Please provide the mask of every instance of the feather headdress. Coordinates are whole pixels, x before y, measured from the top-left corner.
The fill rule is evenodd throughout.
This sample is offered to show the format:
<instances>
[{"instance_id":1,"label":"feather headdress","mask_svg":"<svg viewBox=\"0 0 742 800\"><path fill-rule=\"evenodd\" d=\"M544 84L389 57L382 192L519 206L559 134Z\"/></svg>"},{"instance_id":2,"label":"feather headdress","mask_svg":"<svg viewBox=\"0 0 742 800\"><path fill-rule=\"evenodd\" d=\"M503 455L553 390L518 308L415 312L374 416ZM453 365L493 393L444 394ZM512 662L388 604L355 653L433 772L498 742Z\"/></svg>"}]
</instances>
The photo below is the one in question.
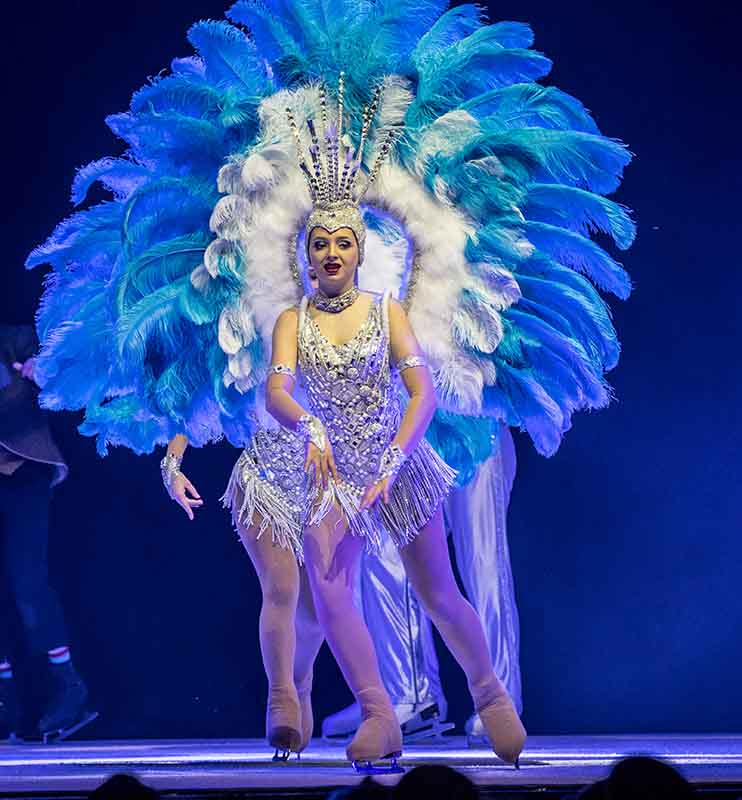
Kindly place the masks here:
<instances>
[{"instance_id":1,"label":"feather headdress","mask_svg":"<svg viewBox=\"0 0 742 800\"><path fill-rule=\"evenodd\" d=\"M404 303L433 370L448 436L458 415L487 416L527 430L540 453L554 453L576 410L603 407L611 397L604 374L616 364L620 346L602 290L624 299L632 288L626 272L590 235L604 232L622 249L631 245L635 228L627 209L607 197L618 185L631 156L622 144L603 135L578 99L536 82L550 71L550 60L533 50L531 29L519 22L487 24L474 4L448 9L446 0L275 0L238 0L223 21L197 23L188 34L197 54L173 61L171 71L135 93L129 112L109 117L108 124L128 145L123 157L98 160L79 172L73 191L78 204L96 179L112 192L112 200L75 213L29 256L29 266L48 262L53 268L40 309L42 402L54 408L86 408L85 432L99 436L99 447L120 442L141 452L181 431L197 444L225 434L238 444L249 434L257 390L266 375L272 326L280 310L298 301L303 291L303 225L315 204L354 201L366 226L367 268L361 278L377 285L390 280ZM333 110L325 91L327 126L315 129L318 163L313 162L311 120L323 120L322 89L344 69L343 83ZM391 157L379 162L388 131L405 130ZM373 128L362 108L372 109L366 91L376 83L381 86ZM307 169L296 168L296 142L285 109L291 108Z\"/></svg>"},{"instance_id":2,"label":"feather headdress","mask_svg":"<svg viewBox=\"0 0 742 800\"><path fill-rule=\"evenodd\" d=\"M370 104L364 107L359 142L355 149L346 132L344 136L344 72L340 72L337 95L337 113L332 121L328 123L328 108L327 93L323 84L319 86L320 127L318 132L316 119L308 118L306 124L311 142L306 157L298 125L290 106L285 109L296 146L299 166L306 179L313 207L305 225L305 237L307 244L312 230L318 226L331 233L341 228L350 228L354 233L360 250L360 262L364 260L366 230L359 204L364 194L374 182L383 163L389 154L399 129L388 128L375 161L363 185L359 187L357 181L367 139L379 106L383 90L381 84L375 88Z\"/></svg>"}]
</instances>

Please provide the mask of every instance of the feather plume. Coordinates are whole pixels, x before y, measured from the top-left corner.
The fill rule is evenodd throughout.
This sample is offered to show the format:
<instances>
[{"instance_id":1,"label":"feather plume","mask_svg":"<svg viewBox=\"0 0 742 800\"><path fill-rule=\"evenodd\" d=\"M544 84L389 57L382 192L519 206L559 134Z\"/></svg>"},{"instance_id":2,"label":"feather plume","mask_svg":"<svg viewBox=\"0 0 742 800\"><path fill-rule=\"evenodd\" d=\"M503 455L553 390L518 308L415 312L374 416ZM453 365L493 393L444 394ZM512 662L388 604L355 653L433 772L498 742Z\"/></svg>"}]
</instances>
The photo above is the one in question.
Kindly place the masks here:
<instances>
[{"instance_id":1,"label":"feather plume","mask_svg":"<svg viewBox=\"0 0 742 800\"><path fill-rule=\"evenodd\" d=\"M574 130L599 135L599 130L589 113L579 101L555 87L546 87L533 83L520 83L485 92L462 103L460 108L472 114L479 119L492 117L498 126L505 129L528 127L538 127L560 130Z\"/></svg>"},{"instance_id":2,"label":"feather plume","mask_svg":"<svg viewBox=\"0 0 742 800\"><path fill-rule=\"evenodd\" d=\"M465 38L483 25L483 11L476 5L467 4L447 10L420 38L411 56L411 60L416 64L424 64L436 58L440 52Z\"/></svg>"},{"instance_id":3,"label":"feather plume","mask_svg":"<svg viewBox=\"0 0 742 800\"><path fill-rule=\"evenodd\" d=\"M225 435L234 443L246 441L257 418L275 318L282 309L298 302L303 289L295 268L297 234L310 206L284 110L290 104L301 127L319 114L318 81L333 83L344 69L349 133L358 134L357 116L374 82L386 83L378 128L405 125L396 160L386 164L364 202L369 229L364 285L396 287L433 369L436 390L443 410L431 432L449 436L450 457L468 468L489 451L492 418L526 429L542 454L554 453L576 410L605 406L611 396L603 374L615 365L620 349L608 306L592 284L625 298L632 287L624 269L589 237L604 232L623 249L632 243L636 229L627 209L604 197L616 189L631 155L624 145L601 135L590 114L576 98L534 82L548 73L552 62L534 50L531 28L515 21L488 25L473 4L451 8L442 0L238 0L227 14L247 32L226 21L196 23L188 34L197 54L171 62L171 74L151 80L133 96L129 112L111 116L107 123L128 147L124 156L99 159L78 171L72 197L79 204L98 180L114 199L66 219L28 258L27 265L52 264L40 308L42 402L56 408L85 408L84 433L97 436L99 451L118 443L143 453L181 431L198 445ZM374 156L373 134L362 171ZM490 420L466 420L461 414L490 416Z\"/></svg>"},{"instance_id":4,"label":"feather plume","mask_svg":"<svg viewBox=\"0 0 742 800\"><path fill-rule=\"evenodd\" d=\"M529 221L525 227L527 237L537 248L561 264L574 268L587 276L599 287L616 295L621 299L626 299L631 291L631 282L625 270L602 249L588 238L561 228L544 223Z\"/></svg>"},{"instance_id":5,"label":"feather plume","mask_svg":"<svg viewBox=\"0 0 742 800\"><path fill-rule=\"evenodd\" d=\"M295 63L305 63L306 55L299 42L292 34L286 24L286 17L276 13L261 0L241 0L233 5L227 12L227 17L232 21L246 26L261 55L272 63L279 62L283 59L290 59Z\"/></svg>"},{"instance_id":6,"label":"feather plume","mask_svg":"<svg viewBox=\"0 0 742 800\"><path fill-rule=\"evenodd\" d=\"M78 205L83 202L92 184L98 181L118 199L125 200L138 188L146 182L150 176L149 171L143 166L125 159L104 158L93 162L79 169L73 182L71 197L73 204Z\"/></svg>"},{"instance_id":7,"label":"feather plume","mask_svg":"<svg viewBox=\"0 0 742 800\"><path fill-rule=\"evenodd\" d=\"M605 233L611 236L618 247L624 250L629 248L633 242L636 234L636 227L626 207L592 192L588 192L574 187L549 184L530 184L528 188L527 204L523 212L528 219L566 228L586 236L599 232Z\"/></svg>"},{"instance_id":8,"label":"feather plume","mask_svg":"<svg viewBox=\"0 0 742 800\"><path fill-rule=\"evenodd\" d=\"M226 22L203 21L192 26L188 33L188 39L198 52L205 65L205 78L216 85L229 84L249 97L262 94L267 78L264 61L257 52L255 45L242 31Z\"/></svg>"}]
</instances>

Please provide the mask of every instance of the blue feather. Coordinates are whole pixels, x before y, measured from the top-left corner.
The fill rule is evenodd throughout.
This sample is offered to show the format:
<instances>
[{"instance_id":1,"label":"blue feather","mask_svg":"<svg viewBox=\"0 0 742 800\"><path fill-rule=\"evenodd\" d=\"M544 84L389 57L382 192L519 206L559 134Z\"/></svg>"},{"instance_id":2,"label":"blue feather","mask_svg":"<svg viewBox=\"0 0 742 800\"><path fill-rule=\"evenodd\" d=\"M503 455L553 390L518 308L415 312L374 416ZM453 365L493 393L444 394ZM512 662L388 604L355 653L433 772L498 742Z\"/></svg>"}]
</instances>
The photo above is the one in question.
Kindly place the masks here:
<instances>
[{"instance_id":1,"label":"blue feather","mask_svg":"<svg viewBox=\"0 0 742 800\"><path fill-rule=\"evenodd\" d=\"M151 84L146 85L133 94L131 105L131 113L135 115L140 114L156 114L174 110L186 116L197 118L207 117L213 118L219 115L219 108L225 93L199 78L195 79L190 75L175 74L155 79Z\"/></svg>"},{"instance_id":2,"label":"blue feather","mask_svg":"<svg viewBox=\"0 0 742 800\"><path fill-rule=\"evenodd\" d=\"M209 239L202 230L195 233L182 236L163 242L159 242L134 259L120 275L117 291L119 308L126 308L146 295L179 278L187 276L201 263Z\"/></svg>"},{"instance_id":3,"label":"blue feather","mask_svg":"<svg viewBox=\"0 0 742 800\"><path fill-rule=\"evenodd\" d=\"M546 280L520 274L517 279L523 295L517 306L522 310L539 315L556 325L558 320L562 321L564 333L577 339L596 362L605 370L611 369L616 364L620 350L607 307L599 298L599 305L591 305L587 297L576 292L570 287L553 280Z\"/></svg>"},{"instance_id":4,"label":"blue feather","mask_svg":"<svg viewBox=\"0 0 742 800\"><path fill-rule=\"evenodd\" d=\"M121 309L121 315L117 327L117 342L118 350L128 367L135 369L144 363L147 357L147 351L150 340L156 340L159 347L163 347L172 353L177 352L182 343L181 339L182 333L179 328L178 311L181 294L186 290L191 276L185 276L149 294L130 307Z\"/></svg>"},{"instance_id":5,"label":"blue feather","mask_svg":"<svg viewBox=\"0 0 742 800\"><path fill-rule=\"evenodd\" d=\"M174 74L187 77L193 81L206 82L205 65L202 59L197 56L191 56L182 58L174 58L171 62L171 69Z\"/></svg>"},{"instance_id":6,"label":"blue feather","mask_svg":"<svg viewBox=\"0 0 742 800\"><path fill-rule=\"evenodd\" d=\"M468 4L455 7L448 10L421 36L411 55L411 61L415 64L424 64L437 58L440 52L465 38L482 26L484 21L482 9L475 5Z\"/></svg>"},{"instance_id":7,"label":"blue feather","mask_svg":"<svg viewBox=\"0 0 742 800\"><path fill-rule=\"evenodd\" d=\"M614 294L622 299L626 299L631 293L631 281L625 270L601 248L590 239L562 228L540 222L528 221L525 226L528 239L541 251L563 265L574 268L587 276L599 287Z\"/></svg>"},{"instance_id":8,"label":"blue feather","mask_svg":"<svg viewBox=\"0 0 742 800\"><path fill-rule=\"evenodd\" d=\"M123 158L104 158L90 163L79 169L73 182L71 196L72 202L77 205L84 201L91 185L98 181L118 199L126 199L138 188L146 182L150 176L149 170L144 166Z\"/></svg>"},{"instance_id":9,"label":"blue feather","mask_svg":"<svg viewBox=\"0 0 742 800\"><path fill-rule=\"evenodd\" d=\"M602 232L611 235L618 247L625 250L633 243L636 233L636 227L627 208L600 195L573 187L550 184L530 184L528 188L528 198L524 213L528 219L566 228L572 231L588 236L596 232Z\"/></svg>"},{"instance_id":10,"label":"blue feather","mask_svg":"<svg viewBox=\"0 0 742 800\"><path fill-rule=\"evenodd\" d=\"M28 269L44 264L51 264L56 270L65 270L70 262L96 258L101 252L120 245L121 239L119 231L123 214L121 203L105 202L86 210L78 212L59 223L48 239L29 254L25 264Z\"/></svg>"},{"instance_id":11,"label":"blue feather","mask_svg":"<svg viewBox=\"0 0 742 800\"><path fill-rule=\"evenodd\" d=\"M269 62L274 63L288 57L299 63L306 61L306 55L299 43L289 30L290 18L286 13L282 16L273 9L268 7L262 0L238 0L227 12L227 17L234 22L246 25L259 51Z\"/></svg>"},{"instance_id":12,"label":"blue feather","mask_svg":"<svg viewBox=\"0 0 742 800\"><path fill-rule=\"evenodd\" d=\"M555 87L544 87L534 83L517 83L503 88L485 92L461 104L460 108L471 113L481 119L492 117L498 128L505 129L529 127L539 127L560 130L574 130L599 135L599 130L589 113L579 101Z\"/></svg>"},{"instance_id":13,"label":"blue feather","mask_svg":"<svg viewBox=\"0 0 742 800\"><path fill-rule=\"evenodd\" d=\"M498 359L496 362L498 374L497 387L486 387L484 391L486 405L501 409L504 419L510 426L522 428L527 431L539 453L546 456L552 456L558 449L564 429L564 415L558 404L548 394L533 376L526 371L514 369L506 362Z\"/></svg>"},{"instance_id":14,"label":"blue feather","mask_svg":"<svg viewBox=\"0 0 742 800\"><path fill-rule=\"evenodd\" d=\"M551 61L541 54L525 49L505 49L492 39L488 28L483 28L439 55L438 59L429 61L418 65L419 81L417 96L407 115L418 124L418 120L430 120L458 107L467 100L489 90L525 81L535 80L548 74L551 68Z\"/></svg>"},{"instance_id":15,"label":"blue feather","mask_svg":"<svg viewBox=\"0 0 742 800\"><path fill-rule=\"evenodd\" d=\"M623 170L631 160L631 155L623 144L606 138L576 131L551 130L535 127L505 130L497 121L489 118L481 122L483 130L481 147L486 145L497 153L509 147L517 158L519 153L528 154L529 161L538 163L538 169L533 169L531 179L536 182L564 184L604 194L613 192L619 185Z\"/></svg>"},{"instance_id":16,"label":"blue feather","mask_svg":"<svg viewBox=\"0 0 742 800\"><path fill-rule=\"evenodd\" d=\"M242 31L226 22L202 21L192 26L188 33L188 39L198 52L205 65L205 78L219 87L230 86L238 90L247 97L256 97L261 96L268 80L264 62L258 53L255 46Z\"/></svg>"},{"instance_id":17,"label":"blue feather","mask_svg":"<svg viewBox=\"0 0 742 800\"><path fill-rule=\"evenodd\" d=\"M438 409L426 433L426 438L448 465L457 471L456 482L457 486L464 486L475 476L478 466L489 458L492 453L492 441L497 429L497 424L492 418L470 417L454 414Z\"/></svg>"},{"instance_id":18,"label":"blue feather","mask_svg":"<svg viewBox=\"0 0 742 800\"><path fill-rule=\"evenodd\" d=\"M225 151L224 130L210 121L194 118L175 112L170 111L159 114L116 114L107 118L108 127L130 146L132 155L144 164L177 174L187 171L195 172L204 161L215 173L221 164Z\"/></svg>"}]
</instances>

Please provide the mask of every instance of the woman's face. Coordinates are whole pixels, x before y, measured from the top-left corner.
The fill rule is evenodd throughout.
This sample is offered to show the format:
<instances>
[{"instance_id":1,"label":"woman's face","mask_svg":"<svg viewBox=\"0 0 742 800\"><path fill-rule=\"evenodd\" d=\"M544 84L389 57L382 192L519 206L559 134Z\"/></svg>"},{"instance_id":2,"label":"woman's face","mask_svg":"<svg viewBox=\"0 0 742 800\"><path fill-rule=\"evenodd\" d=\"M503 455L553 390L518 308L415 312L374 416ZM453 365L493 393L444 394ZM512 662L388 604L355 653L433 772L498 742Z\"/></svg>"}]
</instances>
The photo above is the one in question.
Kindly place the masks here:
<instances>
[{"instance_id":1,"label":"woman's face","mask_svg":"<svg viewBox=\"0 0 742 800\"><path fill-rule=\"evenodd\" d=\"M310 233L308 252L311 270L316 274L320 289L333 294L344 291L354 284L359 258L359 249L355 235L350 228L341 228L332 233L320 227L314 227Z\"/></svg>"}]
</instances>

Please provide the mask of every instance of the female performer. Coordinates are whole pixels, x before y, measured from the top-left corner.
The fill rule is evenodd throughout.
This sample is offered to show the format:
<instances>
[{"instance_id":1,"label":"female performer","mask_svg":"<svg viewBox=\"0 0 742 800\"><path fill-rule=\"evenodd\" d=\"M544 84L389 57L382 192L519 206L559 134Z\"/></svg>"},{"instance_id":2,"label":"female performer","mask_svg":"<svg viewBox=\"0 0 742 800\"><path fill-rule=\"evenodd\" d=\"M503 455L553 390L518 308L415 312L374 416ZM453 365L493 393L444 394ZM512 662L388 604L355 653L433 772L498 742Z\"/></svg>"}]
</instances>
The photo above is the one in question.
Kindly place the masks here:
<instances>
[{"instance_id":1,"label":"female performer","mask_svg":"<svg viewBox=\"0 0 742 800\"><path fill-rule=\"evenodd\" d=\"M355 279L365 236L361 214L350 202L330 208L317 206L306 226L309 260L318 277L318 290L298 308L282 312L274 328L271 374L268 381L267 409L285 426L304 435L308 443L306 467L314 481L312 507L305 530L305 555L308 575L320 621L330 647L362 711L362 723L346 751L353 762L367 762L401 753L401 732L388 695L383 686L371 637L353 602L353 580L364 543L372 543L383 526L401 547L402 559L413 588L449 648L465 672L474 703L498 756L516 765L527 735L509 697L493 670L481 622L456 585L448 556L441 506L454 475L423 438L437 405L430 373L402 306L388 297L358 292ZM301 368L312 414L292 397L297 364ZM410 398L403 415L390 367L393 360ZM333 213L341 226L332 226Z\"/></svg>"}]
</instances>

